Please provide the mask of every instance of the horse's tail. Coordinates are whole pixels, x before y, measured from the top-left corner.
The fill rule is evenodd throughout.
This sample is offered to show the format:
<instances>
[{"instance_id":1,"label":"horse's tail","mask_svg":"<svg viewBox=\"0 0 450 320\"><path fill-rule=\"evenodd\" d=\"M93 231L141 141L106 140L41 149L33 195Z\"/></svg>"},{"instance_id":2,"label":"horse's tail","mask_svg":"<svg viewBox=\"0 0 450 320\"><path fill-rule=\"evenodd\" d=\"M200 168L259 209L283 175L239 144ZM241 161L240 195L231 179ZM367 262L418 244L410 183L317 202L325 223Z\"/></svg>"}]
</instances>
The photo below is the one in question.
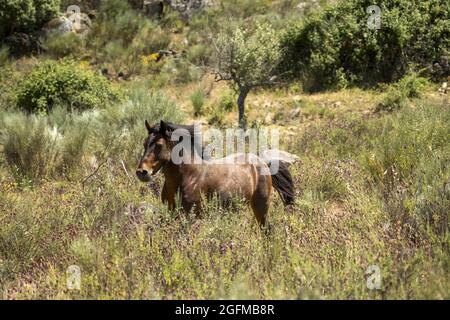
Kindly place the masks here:
<instances>
[{"instance_id":1,"label":"horse's tail","mask_svg":"<svg viewBox=\"0 0 450 320\"><path fill-rule=\"evenodd\" d=\"M278 162L278 169L272 176L272 186L276 189L280 196L285 206L293 204L295 196L293 179L291 174L289 170L289 163L284 161L277 160ZM270 161L267 163L270 169L272 161Z\"/></svg>"}]
</instances>

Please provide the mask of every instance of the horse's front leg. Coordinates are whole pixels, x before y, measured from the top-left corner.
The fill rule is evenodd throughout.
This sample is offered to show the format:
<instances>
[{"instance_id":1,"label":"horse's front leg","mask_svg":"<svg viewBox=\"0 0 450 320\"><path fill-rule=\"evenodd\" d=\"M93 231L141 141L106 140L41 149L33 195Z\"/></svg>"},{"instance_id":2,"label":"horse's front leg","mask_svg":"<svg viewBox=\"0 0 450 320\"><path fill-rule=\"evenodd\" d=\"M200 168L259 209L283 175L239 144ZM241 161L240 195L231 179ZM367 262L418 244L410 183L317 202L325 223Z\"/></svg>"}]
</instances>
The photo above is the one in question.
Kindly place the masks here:
<instances>
[{"instance_id":1,"label":"horse's front leg","mask_svg":"<svg viewBox=\"0 0 450 320\"><path fill-rule=\"evenodd\" d=\"M190 192L182 192L182 206L183 210L187 213L191 212L193 210L197 217L201 216L202 209L201 202L201 197L195 195L194 193Z\"/></svg>"},{"instance_id":2,"label":"horse's front leg","mask_svg":"<svg viewBox=\"0 0 450 320\"><path fill-rule=\"evenodd\" d=\"M163 184L161 195L162 201L164 204L167 204L170 211L174 211L175 209L175 192L168 186L166 182L164 182L164 186Z\"/></svg>"}]
</instances>

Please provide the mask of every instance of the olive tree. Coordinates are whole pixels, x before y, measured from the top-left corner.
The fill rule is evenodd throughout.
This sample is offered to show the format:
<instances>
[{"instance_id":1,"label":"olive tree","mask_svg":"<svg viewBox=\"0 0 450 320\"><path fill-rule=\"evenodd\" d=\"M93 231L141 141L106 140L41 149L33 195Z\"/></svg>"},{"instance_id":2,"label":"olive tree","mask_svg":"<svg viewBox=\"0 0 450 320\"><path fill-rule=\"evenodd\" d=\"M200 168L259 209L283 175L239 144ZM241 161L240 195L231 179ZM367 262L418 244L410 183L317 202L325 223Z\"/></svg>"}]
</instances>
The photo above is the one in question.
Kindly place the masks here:
<instances>
[{"instance_id":1,"label":"olive tree","mask_svg":"<svg viewBox=\"0 0 450 320\"><path fill-rule=\"evenodd\" d=\"M221 32L214 43L217 64L213 72L217 81L225 80L231 81L233 88L237 91L238 95L237 103L239 112L239 125L245 128L245 100L251 89L274 84L277 77L276 70L282 55L278 36L273 28L268 24L257 23L255 31L251 32L240 27L234 29L229 32Z\"/></svg>"}]
</instances>

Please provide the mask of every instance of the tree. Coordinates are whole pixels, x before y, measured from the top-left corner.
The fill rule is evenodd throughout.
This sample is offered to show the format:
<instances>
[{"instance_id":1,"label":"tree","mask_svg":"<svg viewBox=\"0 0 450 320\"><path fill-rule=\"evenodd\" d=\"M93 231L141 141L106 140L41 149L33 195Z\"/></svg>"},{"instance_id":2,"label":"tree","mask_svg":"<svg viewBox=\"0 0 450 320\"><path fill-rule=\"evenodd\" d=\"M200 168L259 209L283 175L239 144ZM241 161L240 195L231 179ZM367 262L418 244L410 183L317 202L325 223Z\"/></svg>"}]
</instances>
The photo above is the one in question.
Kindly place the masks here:
<instances>
[{"instance_id":1,"label":"tree","mask_svg":"<svg viewBox=\"0 0 450 320\"><path fill-rule=\"evenodd\" d=\"M5 37L14 32L32 32L38 30L47 22L57 15L59 11L60 0L0 0L0 37Z\"/></svg>"},{"instance_id":2,"label":"tree","mask_svg":"<svg viewBox=\"0 0 450 320\"><path fill-rule=\"evenodd\" d=\"M238 94L239 126L246 127L245 112L245 100L251 89L264 86L273 85L278 76L276 70L282 55L278 36L275 31L270 25L258 23L254 32L250 32L241 28L237 28L228 33L222 32L214 43L217 59L217 65L213 72L217 81L226 80L231 81L234 88Z\"/></svg>"}]
</instances>

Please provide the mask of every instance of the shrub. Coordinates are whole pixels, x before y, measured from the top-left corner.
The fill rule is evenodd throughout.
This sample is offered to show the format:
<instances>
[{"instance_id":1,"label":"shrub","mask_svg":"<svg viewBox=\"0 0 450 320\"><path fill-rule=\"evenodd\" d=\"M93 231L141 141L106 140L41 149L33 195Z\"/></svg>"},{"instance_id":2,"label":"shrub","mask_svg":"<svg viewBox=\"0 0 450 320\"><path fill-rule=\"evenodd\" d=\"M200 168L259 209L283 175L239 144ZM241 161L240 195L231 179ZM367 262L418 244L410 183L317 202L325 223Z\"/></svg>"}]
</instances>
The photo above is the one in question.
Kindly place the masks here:
<instances>
[{"instance_id":1,"label":"shrub","mask_svg":"<svg viewBox=\"0 0 450 320\"><path fill-rule=\"evenodd\" d=\"M32 180L37 180L48 176L68 174L75 164L79 165L87 139L87 129L78 122L70 121L70 116L64 117L68 124L61 124L51 123L51 119L42 115L28 115L18 112L13 112L3 117L0 121L2 124L2 129L0 132L0 143L3 147L3 153L17 180L21 180L25 177ZM68 126L69 122L75 130L71 130Z\"/></svg>"},{"instance_id":2,"label":"shrub","mask_svg":"<svg viewBox=\"0 0 450 320\"><path fill-rule=\"evenodd\" d=\"M100 111L93 121L92 125L94 129L91 144L91 153L100 159L104 159L108 157L118 160L122 160L133 168L141 156L141 149L142 141L146 134L146 130L144 124L144 120L148 120L151 123L157 123L161 120L178 123L182 123L185 118L183 114L179 109L176 104L160 92L155 92L149 93L149 89L144 83L134 85L126 101L118 105L111 105Z\"/></svg>"},{"instance_id":3,"label":"shrub","mask_svg":"<svg viewBox=\"0 0 450 320\"><path fill-rule=\"evenodd\" d=\"M120 95L117 90L113 89L107 80L101 76L91 71L82 65L78 64L71 60L67 60L60 62L46 61L37 66L19 85L17 89L17 106L20 108L29 112L40 112L49 111L54 105L61 104L67 105L72 109L82 110L97 107L103 107L109 103L120 99Z\"/></svg>"},{"instance_id":4,"label":"shrub","mask_svg":"<svg viewBox=\"0 0 450 320\"><path fill-rule=\"evenodd\" d=\"M162 68L162 72L170 75L171 82L175 84L185 84L194 81L199 81L205 72L199 68L194 66L184 59L180 58L168 58Z\"/></svg>"},{"instance_id":5,"label":"shrub","mask_svg":"<svg viewBox=\"0 0 450 320\"><path fill-rule=\"evenodd\" d=\"M44 47L46 48L46 52L50 55L55 58L59 58L71 55L74 56L78 55L82 51L83 45L83 39L75 33L67 33L62 35L58 34L49 35L44 43Z\"/></svg>"},{"instance_id":6,"label":"shrub","mask_svg":"<svg viewBox=\"0 0 450 320\"><path fill-rule=\"evenodd\" d=\"M198 65L207 65L212 52L210 48L205 45L201 44L197 44L189 48L187 54L187 59L192 63Z\"/></svg>"},{"instance_id":7,"label":"shrub","mask_svg":"<svg viewBox=\"0 0 450 320\"><path fill-rule=\"evenodd\" d=\"M363 152L362 162L371 179L379 189L387 210L395 221L401 221L415 233L420 232L427 233L426 229L429 225L438 233L448 232L448 208L449 204L448 191L448 180L450 172L446 155L450 150L449 140L450 130L448 124L450 120L450 113L447 107L420 104L414 109L406 107L393 116L387 117L381 120L378 125L379 134L372 137L372 143L367 146L367 150Z\"/></svg>"},{"instance_id":8,"label":"shrub","mask_svg":"<svg viewBox=\"0 0 450 320\"><path fill-rule=\"evenodd\" d=\"M406 97L411 98L417 98L421 97L424 88L429 85L429 83L427 79L422 77L420 77L416 74L405 75L402 79L401 78L395 86L404 93Z\"/></svg>"},{"instance_id":9,"label":"shrub","mask_svg":"<svg viewBox=\"0 0 450 320\"><path fill-rule=\"evenodd\" d=\"M125 1L117 0L103 1L99 10L99 18L94 21L91 32L87 41L92 49L93 53L101 62L112 65L116 72L122 71L128 76L134 74L140 73L142 69L142 55L148 55L167 48L170 43L170 36L157 25L131 8L129 4Z\"/></svg>"},{"instance_id":10,"label":"shrub","mask_svg":"<svg viewBox=\"0 0 450 320\"><path fill-rule=\"evenodd\" d=\"M205 94L202 88L200 87L199 87L191 94L190 99L193 106L195 116L198 116L203 114L203 108L205 101Z\"/></svg>"},{"instance_id":11,"label":"shrub","mask_svg":"<svg viewBox=\"0 0 450 320\"><path fill-rule=\"evenodd\" d=\"M0 67L4 66L8 61L9 55L9 48L6 46L1 46L0 49Z\"/></svg>"},{"instance_id":12,"label":"shrub","mask_svg":"<svg viewBox=\"0 0 450 320\"><path fill-rule=\"evenodd\" d=\"M391 112L402 108L406 106L409 99L419 98L421 95L423 90L428 84L428 80L424 78L419 77L415 74L405 76L396 83L390 86L385 95L384 99L376 106L375 110L376 112L383 111Z\"/></svg>"},{"instance_id":13,"label":"shrub","mask_svg":"<svg viewBox=\"0 0 450 320\"><path fill-rule=\"evenodd\" d=\"M75 177L89 167L90 159L96 162L110 159L118 165L120 160L134 168L141 155L142 140L146 134L144 119L154 123L162 120L181 123L184 118L175 104L159 92L150 94L144 85L137 85L130 91L128 101L118 104L112 104L101 110L88 110L81 112L70 112L65 108L59 106L54 108L47 114L29 114L19 111L0 113L0 148L3 152L6 160L15 176L19 181L24 177L37 182L42 178L60 176Z\"/></svg>"},{"instance_id":14,"label":"shrub","mask_svg":"<svg viewBox=\"0 0 450 320\"><path fill-rule=\"evenodd\" d=\"M408 102L408 99L404 92L398 88L394 86L393 86L389 88L389 89L382 100L382 101L377 104L375 108L375 112L379 112L383 111L388 112L392 112L396 110L398 110L406 106Z\"/></svg>"},{"instance_id":15,"label":"shrub","mask_svg":"<svg viewBox=\"0 0 450 320\"><path fill-rule=\"evenodd\" d=\"M2 0L0 3L0 37L3 38L14 32L32 32L39 29L47 22L57 15L59 11L60 0Z\"/></svg>"},{"instance_id":16,"label":"shrub","mask_svg":"<svg viewBox=\"0 0 450 320\"><path fill-rule=\"evenodd\" d=\"M235 108L236 104L236 94L231 90L224 90L218 99L218 103L217 107L221 110L226 112L230 112Z\"/></svg>"},{"instance_id":17,"label":"shrub","mask_svg":"<svg viewBox=\"0 0 450 320\"><path fill-rule=\"evenodd\" d=\"M398 80L411 68L424 68L440 57L447 54L450 46L449 27L450 11L444 0L409 1L405 0L387 0L380 3L382 15L381 30L367 28L368 16L365 9L374 3L368 0L352 0L343 2L308 17L306 21L287 29L282 41L287 50L282 69L290 71L292 76L302 78L308 85L308 89L317 90L350 84L368 86L381 82L389 82Z\"/></svg>"}]
</instances>

